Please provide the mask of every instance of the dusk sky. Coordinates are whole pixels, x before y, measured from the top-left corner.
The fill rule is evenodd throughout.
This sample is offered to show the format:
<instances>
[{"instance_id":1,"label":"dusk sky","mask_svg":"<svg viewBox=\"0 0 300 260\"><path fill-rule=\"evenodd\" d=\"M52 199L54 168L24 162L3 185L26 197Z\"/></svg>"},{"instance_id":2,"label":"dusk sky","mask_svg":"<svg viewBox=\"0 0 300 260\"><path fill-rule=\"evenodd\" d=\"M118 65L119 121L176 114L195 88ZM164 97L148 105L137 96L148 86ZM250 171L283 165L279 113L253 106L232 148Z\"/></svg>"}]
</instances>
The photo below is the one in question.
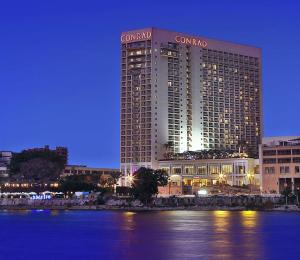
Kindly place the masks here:
<instances>
[{"instance_id":1,"label":"dusk sky","mask_svg":"<svg viewBox=\"0 0 300 260\"><path fill-rule=\"evenodd\" d=\"M264 136L291 135L300 135L299 99L300 95L300 6L294 1L196 1L104 1L37 1L27 1L2 1L0 8L0 88L1 111L0 132L0 150L19 151L23 149L48 144L53 147L58 146L66 146L69 150L70 163L101 167L119 167L120 50L120 32L128 30L149 27L156 27L191 34L262 47L263 61L263 98Z\"/></svg>"}]
</instances>

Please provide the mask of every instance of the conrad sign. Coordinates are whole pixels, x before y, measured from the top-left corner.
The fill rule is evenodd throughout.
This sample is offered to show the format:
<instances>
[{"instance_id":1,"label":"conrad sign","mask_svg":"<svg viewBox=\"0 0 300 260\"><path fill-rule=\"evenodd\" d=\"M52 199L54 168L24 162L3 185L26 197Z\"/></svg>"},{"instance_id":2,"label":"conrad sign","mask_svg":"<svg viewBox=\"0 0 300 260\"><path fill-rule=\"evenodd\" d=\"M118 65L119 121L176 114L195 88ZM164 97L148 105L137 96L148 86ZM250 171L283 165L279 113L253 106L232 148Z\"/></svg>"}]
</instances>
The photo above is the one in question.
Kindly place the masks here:
<instances>
[{"instance_id":1,"label":"conrad sign","mask_svg":"<svg viewBox=\"0 0 300 260\"><path fill-rule=\"evenodd\" d=\"M124 43L128 42L137 41L147 40L151 39L151 31L146 31L144 32L138 32L122 34L121 37L121 42Z\"/></svg>"},{"instance_id":2,"label":"conrad sign","mask_svg":"<svg viewBox=\"0 0 300 260\"><path fill-rule=\"evenodd\" d=\"M194 46L203 47L203 48L207 46L208 45L206 41L201 39L197 38L182 36L175 36L175 41L178 43L190 45Z\"/></svg>"}]
</instances>

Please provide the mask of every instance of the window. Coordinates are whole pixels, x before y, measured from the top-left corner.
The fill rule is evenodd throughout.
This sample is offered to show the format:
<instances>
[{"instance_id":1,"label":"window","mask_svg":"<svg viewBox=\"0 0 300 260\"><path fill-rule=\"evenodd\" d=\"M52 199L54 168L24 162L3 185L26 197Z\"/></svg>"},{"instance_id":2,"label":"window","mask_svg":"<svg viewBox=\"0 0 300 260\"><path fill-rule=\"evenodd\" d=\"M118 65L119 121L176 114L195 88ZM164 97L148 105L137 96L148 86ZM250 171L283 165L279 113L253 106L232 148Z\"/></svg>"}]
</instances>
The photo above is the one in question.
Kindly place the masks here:
<instances>
[{"instance_id":1,"label":"window","mask_svg":"<svg viewBox=\"0 0 300 260\"><path fill-rule=\"evenodd\" d=\"M218 165L209 165L209 174L220 174L220 166Z\"/></svg>"},{"instance_id":2,"label":"window","mask_svg":"<svg viewBox=\"0 0 300 260\"><path fill-rule=\"evenodd\" d=\"M300 157L295 157L294 159L293 157L293 162L296 163L300 163Z\"/></svg>"},{"instance_id":3,"label":"window","mask_svg":"<svg viewBox=\"0 0 300 260\"><path fill-rule=\"evenodd\" d=\"M198 166L197 169L197 173L200 175L206 175L207 171L207 169L206 165L200 165L202 166Z\"/></svg>"},{"instance_id":4,"label":"window","mask_svg":"<svg viewBox=\"0 0 300 260\"><path fill-rule=\"evenodd\" d=\"M194 167L192 166L186 166L185 169L185 174L189 175L193 175L194 173Z\"/></svg>"},{"instance_id":5,"label":"window","mask_svg":"<svg viewBox=\"0 0 300 260\"><path fill-rule=\"evenodd\" d=\"M263 150L263 155L266 156L271 156L276 155L276 150L265 150L264 152Z\"/></svg>"},{"instance_id":6,"label":"window","mask_svg":"<svg viewBox=\"0 0 300 260\"><path fill-rule=\"evenodd\" d=\"M287 166L281 166L280 169L280 173L283 174L289 173L289 167Z\"/></svg>"},{"instance_id":7,"label":"window","mask_svg":"<svg viewBox=\"0 0 300 260\"><path fill-rule=\"evenodd\" d=\"M291 162L291 158L278 158L278 163L290 163Z\"/></svg>"},{"instance_id":8,"label":"window","mask_svg":"<svg viewBox=\"0 0 300 260\"><path fill-rule=\"evenodd\" d=\"M276 163L276 158L265 158L267 159L263 159L263 164L272 164Z\"/></svg>"},{"instance_id":9,"label":"window","mask_svg":"<svg viewBox=\"0 0 300 260\"><path fill-rule=\"evenodd\" d=\"M277 151L278 155L290 155L291 154L291 150L279 150Z\"/></svg>"},{"instance_id":10,"label":"window","mask_svg":"<svg viewBox=\"0 0 300 260\"><path fill-rule=\"evenodd\" d=\"M170 171L169 167L163 167L160 169L164 171L168 174L170 173Z\"/></svg>"},{"instance_id":11,"label":"window","mask_svg":"<svg viewBox=\"0 0 300 260\"><path fill-rule=\"evenodd\" d=\"M181 174L181 168L179 167L175 167L171 170L173 170L173 174Z\"/></svg>"},{"instance_id":12,"label":"window","mask_svg":"<svg viewBox=\"0 0 300 260\"><path fill-rule=\"evenodd\" d=\"M300 166L295 166L295 173L300 173Z\"/></svg>"},{"instance_id":13,"label":"window","mask_svg":"<svg viewBox=\"0 0 300 260\"><path fill-rule=\"evenodd\" d=\"M263 171L267 174L274 174L275 172L275 168L273 167L265 167L265 171Z\"/></svg>"},{"instance_id":14,"label":"window","mask_svg":"<svg viewBox=\"0 0 300 260\"><path fill-rule=\"evenodd\" d=\"M239 165L235 168L237 169L237 174L245 174L245 166L241 165Z\"/></svg>"},{"instance_id":15,"label":"window","mask_svg":"<svg viewBox=\"0 0 300 260\"><path fill-rule=\"evenodd\" d=\"M222 165L222 173L225 174L232 174L233 172L233 168L231 164L227 164L229 165Z\"/></svg>"},{"instance_id":16,"label":"window","mask_svg":"<svg viewBox=\"0 0 300 260\"><path fill-rule=\"evenodd\" d=\"M298 154L296 155L300 154L300 149L293 149L292 152L294 154Z\"/></svg>"}]
</instances>

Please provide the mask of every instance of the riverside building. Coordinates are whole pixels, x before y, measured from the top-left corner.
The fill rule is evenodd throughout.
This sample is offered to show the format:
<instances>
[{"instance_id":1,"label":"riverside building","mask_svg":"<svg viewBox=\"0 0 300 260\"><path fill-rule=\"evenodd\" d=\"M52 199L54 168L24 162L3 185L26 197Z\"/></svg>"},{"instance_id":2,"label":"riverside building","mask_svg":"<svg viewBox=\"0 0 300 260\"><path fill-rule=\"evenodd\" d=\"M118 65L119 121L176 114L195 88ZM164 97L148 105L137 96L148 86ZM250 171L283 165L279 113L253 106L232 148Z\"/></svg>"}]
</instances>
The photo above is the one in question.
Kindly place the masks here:
<instances>
[{"instance_id":1,"label":"riverside building","mask_svg":"<svg viewBox=\"0 0 300 260\"><path fill-rule=\"evenodd\" d=\"M102 175L100 174L115 175L119 175L120 173L119 169L111 168L102 168L90 167L83 165L66 165L62 174L61 173L61 177L63 177L73 175L82 175L95 174Z\"/></svg>"},{"instance_id":2,"label":"riverside building","mask_svg":"<svg viewBox=\"0 0 300 260\"><path fill-rule=\"evenodd\" d=\"M196 194L203 187L211 187L215 185L222 185L239 186L250 185L256 188L258 192L260 189L260 175L258 169L258 159L248 158L224 158L222 159L210 159L188 160L163 160L159 161L159 168L165 170L170 176L170 180L168 185L164 187L160 187L160 194L176 195L181 194Z\"/></svg>"},{"instance_id":3,"label":"riverside building","mask_svg":"<svg viewBox=\"0 0 300 260\"><path fill-rule=\"evenodd\" d=\"M262 144L260 146L260 170L262 177L262 191L266 193L281 193L287 188L293 192L300 190L300 136L295 137L275 137L263 138Z\"/></svg>"},{"instance_id":4,"label":"riverside building","mask_svg":"<svg viewBox=\"0 0 300 260\"><path fill-rule=\"evenodd\" d=\"M10 163L13 153L10 151L0 151L0 182L2 178L6 178L9 177L9 171L8 167Z\"/></svg>"},{"instance_id":5,"label":"riverside building","mask_svg":"<svg viewBox=\"0 0 300 260\"><path fill-rule=\"evenodd\" d=\"M159 167L159 160L164 158L164 154L167 149L174 153L180 153L188 151L210 150L208 149L239 151L243 145L249 154L254 156L258 155L258 145L261 141L262 130L261 93L261 50L255 47L163 30L152 28L138 30L121 33L121 168L124 178L122 184L126 184L126 176L142 166L150 167L155 169Z\"/></svg>"}]
</instances>

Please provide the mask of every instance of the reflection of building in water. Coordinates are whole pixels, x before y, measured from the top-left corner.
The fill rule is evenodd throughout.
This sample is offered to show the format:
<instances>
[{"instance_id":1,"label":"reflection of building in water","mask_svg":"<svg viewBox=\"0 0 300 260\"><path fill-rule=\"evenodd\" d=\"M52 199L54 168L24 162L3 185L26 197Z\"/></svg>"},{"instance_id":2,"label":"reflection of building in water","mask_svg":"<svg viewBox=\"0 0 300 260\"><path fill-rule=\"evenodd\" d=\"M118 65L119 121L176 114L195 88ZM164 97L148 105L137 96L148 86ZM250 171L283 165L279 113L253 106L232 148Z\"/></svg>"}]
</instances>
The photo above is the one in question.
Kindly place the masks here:
<instances>
[{"instance_id":1,"label":"reflection of building in water","mask_svg":"<svg viewBox=\"0 0 300 260\"><path fill-rule=\"evenodd\" d=\"M243 257L245 258L254 259L264 259L264 248L260 245L263 245L261 238L262 233L259 227L259 213L255 211L241 211L240 214L241 227L239 229L242 233L240 243L240 248L243 253Z\"/></svg>"},{"instance_id":2,"label":"reflection of building in water","mask_svg":"<svg viewBox=\"0 0 300 260\"><path fill-rule=\"evenodd\" d=\"M125 230L134 230L135 228L134 215L137 213L128 211L123 213L124 218L124 222L122 226L122 229Z\"/></svg>"},{"instance_id":3,"label":"reflection of building in water","mask_svg":"<svg viewBox=\"0 0 300 260\"><path fill-rule=\"evenodd\" d=\"M231 213L232 212L228 211L216 210L217 211L213 211L214 219L214 226L215 232L228 232L229 230L229 224L230 224L229 220Z\"/></svg>"},{"instance_id":4,"label":"reflection of building in water","mask_svg":"<svg viewBox=\"0 0 300 260\"><path fill-rule=\"evenodd\" d=\"M212 256L218 256L223 259L263 259L264 251L261 247L262 243L260 238L261 232L258 228L258 213L254 211L245 211L239 212L221 211L212 211L212 237L207 241L209 242L208 246L212 252Z\"/></svg>"},{"instance_id":5,"label":"reflection of building in water","mask_svg":"<svg viewBox=\"0 0 300 260\"><path fill-rule=\"evenodd\" d=\"M257 212L255 211L241 211L242 219L242 225L246 228L252 228L256 227L257 223Z\"/></svg>"},{"instance_id":6,"label":"reflection of building in water","mask_svg":"<svg viewBox=\"0 0 300 260\"><path fill-rule=\"evenodd\" d=\"M234 242L231 231L234 225L232 225L232 212L228 211L216 210L217 211L213 211L213 228L214 236L211 245L213 252L217 255L222 255L223 258L229 259L233 259L235 253L234 252L235 243Z\"/></svg>"}]
</instances>

